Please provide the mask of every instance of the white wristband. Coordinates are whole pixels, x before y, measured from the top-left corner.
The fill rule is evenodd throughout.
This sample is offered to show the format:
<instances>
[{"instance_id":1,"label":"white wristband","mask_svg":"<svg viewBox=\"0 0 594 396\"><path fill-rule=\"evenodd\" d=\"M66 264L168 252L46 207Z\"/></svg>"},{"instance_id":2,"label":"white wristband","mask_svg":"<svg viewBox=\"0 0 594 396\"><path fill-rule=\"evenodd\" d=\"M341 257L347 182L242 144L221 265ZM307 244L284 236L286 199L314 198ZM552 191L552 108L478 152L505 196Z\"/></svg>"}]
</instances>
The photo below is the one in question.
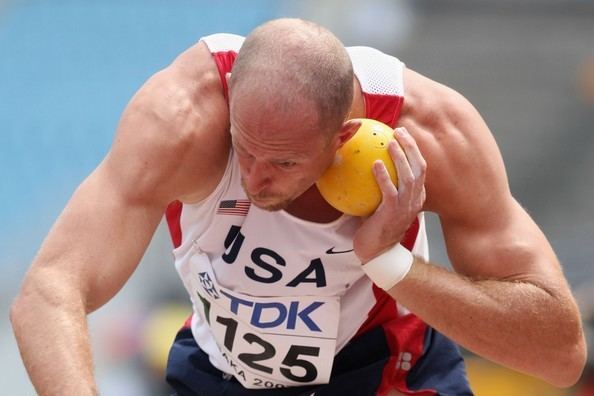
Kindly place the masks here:
<instances>
[{"instance_id":1,"label":"white wristband","mask_svg":"<svg viewBox=\"0 0 594 396\"><path fill-rule=\"evenodd\" d=\"M363 270L370 279L379 287L386 291L390 289L399 282L406 276L410 269L414 260L412 253L400 244L396 244L394 247L374 258L362 266Z\"/></svg>"}]
</instances>

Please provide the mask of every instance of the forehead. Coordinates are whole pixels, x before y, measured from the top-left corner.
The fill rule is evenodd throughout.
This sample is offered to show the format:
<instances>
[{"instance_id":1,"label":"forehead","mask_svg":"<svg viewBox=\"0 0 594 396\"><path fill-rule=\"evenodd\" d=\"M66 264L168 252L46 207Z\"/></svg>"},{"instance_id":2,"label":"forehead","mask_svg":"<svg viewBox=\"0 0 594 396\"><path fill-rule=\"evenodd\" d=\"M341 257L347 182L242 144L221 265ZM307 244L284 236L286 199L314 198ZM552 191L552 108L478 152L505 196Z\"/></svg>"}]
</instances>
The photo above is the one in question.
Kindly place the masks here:
<instances>
[{"instance_id":1,"label":"forehead","mask_svg":"<svg viewBox=\"0 0 594 396\"><path fill-rule=\"evenodd\" d=\"M322 151L327 140L317 124L317 116L311 116L310 112L302 108L296 108L295 111L289 112L260 103L256 100L250 101L236 100L231 107L230 115L231 133L235 145L239 145L243 148L263 155L268 153L282 155L290 155L294 157L309 157Z\"/></svg>"}]
</instances>

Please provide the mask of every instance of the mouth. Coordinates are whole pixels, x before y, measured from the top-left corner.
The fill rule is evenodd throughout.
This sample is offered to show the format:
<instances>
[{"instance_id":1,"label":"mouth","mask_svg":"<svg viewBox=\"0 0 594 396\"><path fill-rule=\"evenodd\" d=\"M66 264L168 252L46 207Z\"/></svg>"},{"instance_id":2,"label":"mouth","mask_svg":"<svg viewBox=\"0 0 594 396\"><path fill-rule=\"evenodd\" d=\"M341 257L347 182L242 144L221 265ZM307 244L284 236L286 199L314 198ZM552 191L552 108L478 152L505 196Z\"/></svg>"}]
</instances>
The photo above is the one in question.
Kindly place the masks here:
<instances>
[{"instance_id":1,"label":"mouth","mask_svg":"<svg viewBox=\"0 0 594 396\"><path fill-rule=\"evenodd\" d=\"M290 204L290 200L283 199L279 199L279 197L265 196L267 197L255 197L248 194L248 197L252 203L252 204L261 209L272 212L283 210L287 208Z\"/></svg>"},{"instance_id":2,"label":"mouth","mask_svg":"<svg viewBox=\"0 0 594 396\"><path fill-rule=\"evenodd\" d=\"M258 202L263 203L268 202L272 202L276 201L278 197L270 194L264 194L260 193L256 194L253 194L246 190L246 194L251 201L254 202Z\"/></svg>"},{"instance_id":3,"label":"mouth","mask_svg":"<svg viewBox=\"0 0 594 396\"><path fill-rule=\"evenodd\" d=\"M265 199L255 197L248 194L248 197L250 200L255 206L262 207L269 206L266 204L269 204L273 202L268 198L263 198Z\"/></svg>"},{"instance_id":4,"label":"mouth","mask_svg":"<svg viewBox=\"0 0 594 396\"><path fill-rule=\"evenodd\" d=\"M269 193L264 193L260 192L255 194L250 192L247 188L243 178L241 180L241 184L244 191L248 197L253 203L260 202L264 202L274 200L276 196Z\"/></svg>"},{"instance_id":5,"label":"mouth","mask_svg":"<svg viewBox=\"0 0 594 396\"><path fill-rule=\"evenodd\" d=\"M254 206L267 211L277 211L286 209L288 207L292 200L280 195L268 193L263 194L262 192L255 194L250 193L246 187L242 179L241 183L244 191L248 198Z\"/></svg>"}]
</instances>

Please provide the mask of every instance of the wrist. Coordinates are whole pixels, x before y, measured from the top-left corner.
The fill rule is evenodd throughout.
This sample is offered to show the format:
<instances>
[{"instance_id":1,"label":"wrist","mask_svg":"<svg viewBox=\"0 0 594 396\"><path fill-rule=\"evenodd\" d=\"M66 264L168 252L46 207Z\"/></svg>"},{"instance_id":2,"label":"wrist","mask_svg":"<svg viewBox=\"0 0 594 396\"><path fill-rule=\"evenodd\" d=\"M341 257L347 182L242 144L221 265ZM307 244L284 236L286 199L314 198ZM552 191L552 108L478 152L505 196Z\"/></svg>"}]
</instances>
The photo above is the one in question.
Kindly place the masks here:
<instances>
[{"instance_id":1,"label":"wrist","mask_svg":"<svg viewBox=\"0 0 594 396\"><path fill-rule=\"evenodd\" d=\"M379 287L386 291L390 289L402 280L407 275L411 268L414 258L411 252L400 244L396 244L391 248L383 253L370 260L362 266L363 270L370 279Z\"/></svg>"}]
</instances>

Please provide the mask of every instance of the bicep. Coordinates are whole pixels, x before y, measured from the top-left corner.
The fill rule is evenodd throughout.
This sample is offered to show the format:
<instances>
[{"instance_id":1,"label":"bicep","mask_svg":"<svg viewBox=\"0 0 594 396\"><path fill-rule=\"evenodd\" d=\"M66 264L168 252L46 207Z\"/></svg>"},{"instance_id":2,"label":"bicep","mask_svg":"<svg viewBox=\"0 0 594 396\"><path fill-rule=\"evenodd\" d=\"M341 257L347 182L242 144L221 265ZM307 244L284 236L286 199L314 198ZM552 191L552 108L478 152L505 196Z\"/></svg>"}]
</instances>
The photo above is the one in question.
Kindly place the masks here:
<instances>
[{"instance_id":1,"label":"bicep","mask_svg":"<svg viewBox=\"0 0 594 396\"><path fill-rule=\"evenodd\" d=\"M200 45L193 56L195 76L187 77L176 64L150 78L136 94L124 111L111 150L96 170L79 186L47 237L27 276L24 286L29 290L42 285L43 292L54 298L56 294L49 283L65 290L62 294L82 299L89 313L109 300L124 284L136 267L146 249L168 203L177 199L188 201L202 199L214 189L225 169L228 150L228 109L218 81L218 73L207 47Z\"/></svg>"},{"instance_id":2,"label":"bicep","mask_svg":"<svg viewBox=\"0 0 594 396\"><path fill-rule=\"evenodd\" d=\"M490 278L527 281L542 284L558 278L559 266L551 246L537 225L511 194L503 161L495 140L478 111L461 95L449 90L440 106L442 111L439 122L425 127L432 134L430 139L424 138L428 166L427 183L427 209L439 215L449 256L456 271L474 278Z\"/></svg>"},{"instance_id":3,"label":"bicep","mask_svg":"<svg viewBox=\"0 0 594 396\"><path fill-rule=\"evenodd\" d=\"M512 281L524 281L548 288L560 277L561 271L555 255L545 236L525 210L511 197L502 197L501 210L497 215L498 219L488 219L489 207L483 210L475 205L474 214L471 210L458 218L450 216L440 216L448 255L455 270L474 279L498 279Z\"/></svg>"},{"instance_id":4,"label":"bicep","mask_svg":"<svg viewBox=\"0 0 594 396\"><path fill-rule=\"evenodd\" d=\"M133 272L141 258L162 216L164 205L142 200L130 200L115 182L103 163L80 185L59 217L42 246L32 266L30 274L59 286L68 287L73 293L78 293L88 312L95 310L109 300L123 285Z\"/></svg>"}]
</instances>

